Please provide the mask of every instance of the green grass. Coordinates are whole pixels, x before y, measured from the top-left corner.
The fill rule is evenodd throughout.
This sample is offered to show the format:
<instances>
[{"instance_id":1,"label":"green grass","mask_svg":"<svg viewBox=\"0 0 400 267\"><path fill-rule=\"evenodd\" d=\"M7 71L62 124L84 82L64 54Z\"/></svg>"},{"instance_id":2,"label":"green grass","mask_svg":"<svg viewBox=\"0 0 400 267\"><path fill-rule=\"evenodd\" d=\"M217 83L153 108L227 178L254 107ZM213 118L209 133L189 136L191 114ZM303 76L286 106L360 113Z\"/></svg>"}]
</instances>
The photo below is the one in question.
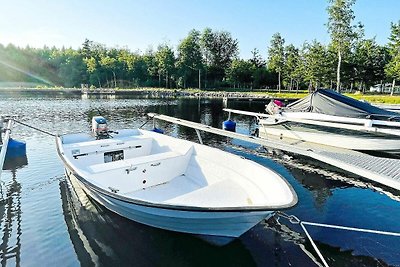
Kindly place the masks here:
<instances>
[{"instance_id":1,"label":"green grass","mask_svg":"<svg viewBox=\"0 0 400 267\"><path fill-rule=\"evenodd\" d=\"M400 104L400 96L398 95L393 96L387 95L380 95L352 94L345 94L348 96L354 98L358 100L365 100L371 103L391 104Z\"/></svg>"}]
</instances>

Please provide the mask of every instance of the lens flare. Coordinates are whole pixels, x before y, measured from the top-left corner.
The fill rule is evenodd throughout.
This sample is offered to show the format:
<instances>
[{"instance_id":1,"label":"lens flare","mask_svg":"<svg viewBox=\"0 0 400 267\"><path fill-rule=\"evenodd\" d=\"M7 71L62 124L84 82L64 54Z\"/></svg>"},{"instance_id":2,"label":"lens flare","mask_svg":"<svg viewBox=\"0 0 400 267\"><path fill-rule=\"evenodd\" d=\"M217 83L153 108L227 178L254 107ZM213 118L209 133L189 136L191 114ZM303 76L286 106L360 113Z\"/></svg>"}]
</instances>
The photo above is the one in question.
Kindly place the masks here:
<instances>
[{"instance_id":1,"label":"lens flare","mask_svg":"<svg viewBox=\"0 0 400 267\"><path fill-rule=\"evenodd\" d=\"M24 74L35 79L40 81L46 84L53 86L55 86L55 84L50 81L43 78L39 76L24 70L6 62L2 60L0 60L0 64L1 64L7 67Z\"/></svg>"}]
</instances>

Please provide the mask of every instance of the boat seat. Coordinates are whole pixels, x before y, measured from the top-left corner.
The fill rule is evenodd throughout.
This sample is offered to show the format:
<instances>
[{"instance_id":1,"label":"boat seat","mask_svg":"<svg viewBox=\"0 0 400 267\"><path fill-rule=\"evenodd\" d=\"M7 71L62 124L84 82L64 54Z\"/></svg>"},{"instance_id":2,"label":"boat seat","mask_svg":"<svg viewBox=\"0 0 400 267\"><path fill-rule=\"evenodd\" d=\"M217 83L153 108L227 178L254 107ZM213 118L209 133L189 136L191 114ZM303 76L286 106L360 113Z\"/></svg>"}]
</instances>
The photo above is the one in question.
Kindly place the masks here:
<instances>
[{"instance_id":1,"label":"boat seat","mask_svg":"<svg viewBox=\"0 0 400 267\"><path fill-rule=\"evenodd\" d=\"M88 170L93 173L97 173L123 168L129 168L133 166L140 165L146 163L151 163L176 157L182 156L182 154L174 151L170 151L166 152L160 153L128 159L116 161L105 163L95 164L88 167Z\"/></svg>"},{"instance_id":2,"label":"boat seat","mask_svg":"<svg viewBox=\"0 0 400 267\"><path fill-rule=\"evenodd\" d=\"M237 207L253 205L253 200L251 196L239 185L230 179L225 179L211 185L203 187L199 189L191 191L187 193L164 201L165 204L179 205L183 205L199 207Z\"/></svg>"},{"instance_id":3,"label":"boat seat","mask_svg":"<svg viewBox=\"0 0 400 267\"><path fill-rule=\"evenodd\" d=\"M176 177L184 174L193 151L192 147L184 154L174 151L152 154L147 156L139 157L107 163L97 164L87 167L88 171L92 172L91 181L104 188L112 188L117 190L121 194L165 183Z\"/></svg>"}]
</instances>

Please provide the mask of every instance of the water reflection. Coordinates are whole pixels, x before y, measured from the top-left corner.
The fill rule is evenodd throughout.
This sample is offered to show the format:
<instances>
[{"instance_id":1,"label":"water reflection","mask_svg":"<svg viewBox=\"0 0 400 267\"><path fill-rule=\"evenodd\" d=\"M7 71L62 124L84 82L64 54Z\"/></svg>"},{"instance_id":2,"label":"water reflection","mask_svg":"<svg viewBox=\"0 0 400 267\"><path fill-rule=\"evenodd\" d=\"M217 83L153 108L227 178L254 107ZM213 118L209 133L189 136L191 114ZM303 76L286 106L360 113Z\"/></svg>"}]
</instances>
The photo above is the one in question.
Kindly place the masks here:
<instances>
[{"instance_id":1,"label":"water reflection","mask_svg":"<svg viewBox=\"0 0 400 267\"><path fill-rule=\"evenodd\" d=\"M189 235L179 234L147 227L125 219L96 206L84 196L80 201L72 189L57 178L63 175L63 166L56 156L53 138L16 125L12 135L18 138L26 138L29 143L29 165L25 169L26 159L22 159L18 168L14 162L6 173L10 180L6 187L7 201L0 203L0 216L3 236L1 250L3 263L17 265L21 254L23 264L32 265L38 258L43 265L52 266L63 264L91 266L95 265L194 266L314 266L312 252L300 229L293 228L291 234L277 229L260 224L227 247L217 248ZM287 212L309 221L399 232L400 213L399 209L400 193L361 178L307 159L276 151L271 151L256 145L207 133L202 133L204 143L248 158L277 171L286 178L300 196L298 205ZM56 93L51 95L28 94L24 96L4 96L0 98L2 113L19 115L19 120L53 132L61 133L90 131L91 116L102 114L108 119L111 129L138 127L146 121L148 111L190 120L220 128L227 115L222 110L222 100L170 98L145 98L87 99L83 100L78 96L68 96ZM378 236L367 236L351 233L312 230L312 235L330 260L331 266L350 265L354 266L399 265L400 251L397 238L384 239ZM163 128L167 134L198 142L195 130L159 121L157 127ZM261 112L264 108L264 101L228 101L228 108ZM251 118L234 115L238 132L249 133L255 125ZM21 186L22 190L23 227L24 233L21 241ZM150 120L145 129L153 128ZM380 262L373 258L383 259L386 263Z\"/></svg>"},{"instance_id":2,"label":"water reflection","mask_svg":"<svg viewBox=\"0 0 400 267\"><path fill-rule=\"evenodd\" d=\"M327 262L329 266L347 267L360 266L390 266L383 261L383 260L368 256L360 255L355 255L352 250L344 250L339 247L335 247L322 242L314 241ZM321 261L309 241L305 237L300 227L295 228L287 226L287 222L282 223L276 218L272 218L264 223L264 228L276 233L277 233L277 238L283 239L278 243L282 243L282 240L298 245L304 252L312 258L314 262L319 263L319 265L323 266Z\"/></svg>"},{"instance_id":3,"label":"water reflection","mask_svg":"<svg viewBox=\"0 0 400 267\"><path fill-rule=\"evenodd\" d=\"M142 225L126 219L111 212L91 201L77 185L71 186L69 181L64 180L59 183L64 217L70 238L79 261L82 266L102 265L107 266L124 266L128 265L143 266L256 266L250 253L239 241L235 241L231 244L222 248L213 246L191 235L172 232Z\"/></svg>"},{"instance_id":4,"label":"water reflection","mask_svg":"<svg viewBox=\"0 0 400 267\"><path fill-rule=\"evenodd\" d=\"M22 220L21 213L22 215L21 206L21 186L17 179L17 169L21 168L27 165L27 156L8 159L4 162L3 169L11 171L12 178L8 183L2 186L1 190L2 194L1 198L0 207L1 228L3 233L2 240L0 246L2 267L8 264L15 264L16 266L20 266L21 249L21 239L22 229L21 224Z\"/></svg>"}]
</instances>

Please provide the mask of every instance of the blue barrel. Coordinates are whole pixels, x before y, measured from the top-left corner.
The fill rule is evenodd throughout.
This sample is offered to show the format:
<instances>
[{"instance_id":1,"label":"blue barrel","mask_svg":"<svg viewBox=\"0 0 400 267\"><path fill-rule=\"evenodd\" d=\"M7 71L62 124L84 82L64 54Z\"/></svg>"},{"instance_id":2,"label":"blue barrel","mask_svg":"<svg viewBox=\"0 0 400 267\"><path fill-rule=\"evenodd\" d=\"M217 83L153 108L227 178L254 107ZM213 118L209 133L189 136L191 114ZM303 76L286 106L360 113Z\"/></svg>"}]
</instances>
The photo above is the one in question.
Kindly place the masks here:
<instances>
[{"instance_id":1,"label":"blue barrel","mask_svg":"<svg viewBox=\"0 0 400 267\"><path fill-rule=\"evenodd\" d=\"M6 159L21 157L27 156L26 155L26 143L22 141L15 140L11 138L10 138L8 143L6 155Z\"/></svg>"},{"instance_id":2,"label":"blue barrel","mask_svg":"<svg viewBox=\"0 0 400 267\"><path fill-rule=\"evenodd\" d=\"M236 122L235 122L230 119L223 122L223 129L229 131L235 132L236 128Z\"/></svg>"},{"instance_id":3,"label":"blue barrel","mask_svg":"<svg viewBox=\"0 0 400 267\"><path fill-rule=\"evenodd\" d=\"M156 127L152 129L152 131L157 133L164 134L164 131L162 129L158 128L156 128Z\"/></svg>"}]
</instances>

